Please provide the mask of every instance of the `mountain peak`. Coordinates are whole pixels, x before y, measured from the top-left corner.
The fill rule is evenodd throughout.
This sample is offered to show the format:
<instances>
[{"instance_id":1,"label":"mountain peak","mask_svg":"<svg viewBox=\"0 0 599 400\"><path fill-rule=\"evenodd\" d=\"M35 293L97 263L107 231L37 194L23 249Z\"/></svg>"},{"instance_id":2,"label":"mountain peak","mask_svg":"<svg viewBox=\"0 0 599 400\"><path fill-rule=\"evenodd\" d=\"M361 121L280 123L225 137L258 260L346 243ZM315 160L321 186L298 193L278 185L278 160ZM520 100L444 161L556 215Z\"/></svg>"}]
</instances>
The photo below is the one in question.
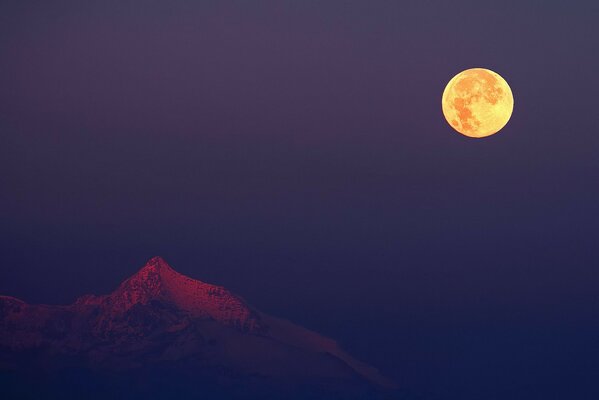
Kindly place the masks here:
<instances>
[{"instance_id":1,"label":"mountain peak","mask_svg":"<svg viewBox=\"0 0 599 400\"><path fill-rule=\"evenodd\" d=\"M204 317L213 319L221 323L246 331L257 331L263 328L259 315L255 312L240 298L223 287L210 284L190 278L177 272L162 258L158 256L152 258L136 273L125 281L112 293L104 296L88 296L78 299L78 304L94 304L109 308L116 313L122 313L137 305L145 305L153 301L158 301L171 304L181 311L195 317Z\"/></svg>"},{"instance_id":2,"label":"mountain peak","mask_svg":"<svg viewBox=\"0 0 599 400\"><path fill-rule=\"evenodd\" d=\"M362 378L381 386L387 386L387 382L372 368L354 359L340 349L334 341L291 323L256 311L227 289L192 279L173 270L164 259L155 256L111 293L103 296L85 295L74 304L66 306L29 305L13 298L0 296L0 364L32 356L31 362L45 366L53 364L57 368L73 364L120 370L150 365L174 367L181 359L186 370L190 364L196 367L199 375L211 382L227 377L250 377L251 386L259 382L253 379L259 376L276 382L280 378L321 385L324 380L344 380L361 383ZM22 364L16 361L15 368Z\"/></svg>"},{"instance_id":3,"label":"mountain peak","mask_svg":"<svg viewBox=\"0 0 599 400\"><path fill-rule=\"evenodd\" d=\"M188 278L173 269L161 256L155 256L148 261L141 269L122 283L117 290L136 291L142 291L152 297L158 297L163 294L163 290L167 281L175 281Z\"/></svg>"},{"instance_id":4,"label":"mountain peak","mask_svg":"<svg viewBox=\"0 0 599 400\"><path fill-rule=\"evenodd\" d=\"M155 256L150 259L142 268L142 270L147 269L154 269L158 271L165 269L174 271L172 267L168 264L166 260L160 256Z\"/></svg>"}]
</instances>

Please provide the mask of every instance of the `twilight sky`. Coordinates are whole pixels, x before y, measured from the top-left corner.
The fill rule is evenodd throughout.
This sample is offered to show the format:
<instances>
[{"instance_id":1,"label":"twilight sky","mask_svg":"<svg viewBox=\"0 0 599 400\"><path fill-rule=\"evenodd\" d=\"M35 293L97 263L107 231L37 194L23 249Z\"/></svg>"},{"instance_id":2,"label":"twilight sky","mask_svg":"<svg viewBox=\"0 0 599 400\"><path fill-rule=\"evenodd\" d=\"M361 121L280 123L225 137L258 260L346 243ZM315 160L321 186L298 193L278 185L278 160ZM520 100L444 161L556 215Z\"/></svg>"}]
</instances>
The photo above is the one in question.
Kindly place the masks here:
<instances>
[{"instance_id":1,"label":"twilight sky","mask_svg":"<svg viewBox=\"0 0 599 400\"><path fill-rule=\"evenodd\" d=\"M286 318L337 339L351 353L376 366L411 391L445 399L596 399L599 395L599 184L599 1L271 1L267 2L164 0L47 1L3 0L0 8L0 292L32 302L69 303L80 294L108 292L155 254L165 257L179 272L232 289L263 311ZM490 67L510 83L516 101L513 117L503 132L481 141L461 137L446 124L439 105L444 86L455 73L470 67Z\"/></svg>"}]
</instances>

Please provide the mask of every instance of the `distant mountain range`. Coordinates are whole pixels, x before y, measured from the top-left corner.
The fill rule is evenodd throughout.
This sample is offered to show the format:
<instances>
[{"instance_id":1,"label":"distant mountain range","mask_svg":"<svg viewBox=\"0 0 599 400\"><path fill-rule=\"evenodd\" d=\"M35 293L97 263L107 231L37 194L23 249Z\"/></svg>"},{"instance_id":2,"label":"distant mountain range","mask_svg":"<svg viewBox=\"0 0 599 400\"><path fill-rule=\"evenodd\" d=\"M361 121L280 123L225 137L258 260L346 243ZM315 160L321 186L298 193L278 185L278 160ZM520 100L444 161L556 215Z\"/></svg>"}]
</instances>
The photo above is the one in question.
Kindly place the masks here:
<instances>
[{"instance_id":1,"label":"distant mountain range","mask_svg":"<svg viewBox=\"0 0 599 400\"><path fill-rule=\"evenodd\" d=\"M155 399L161 398L244 399L261 398L300 399L309 398L368 399L394 396L394 385L374 369L348 355L332 340L284 320L267 315L249 306L243 299L224 288L192 279L176 272L161 257L155 257L110 294L102 296L85 295L69 306L30 305L13 297L0 296L0 390L12 398L70 398L93 399L132 398Z\"/></svg>"}]
</instances>

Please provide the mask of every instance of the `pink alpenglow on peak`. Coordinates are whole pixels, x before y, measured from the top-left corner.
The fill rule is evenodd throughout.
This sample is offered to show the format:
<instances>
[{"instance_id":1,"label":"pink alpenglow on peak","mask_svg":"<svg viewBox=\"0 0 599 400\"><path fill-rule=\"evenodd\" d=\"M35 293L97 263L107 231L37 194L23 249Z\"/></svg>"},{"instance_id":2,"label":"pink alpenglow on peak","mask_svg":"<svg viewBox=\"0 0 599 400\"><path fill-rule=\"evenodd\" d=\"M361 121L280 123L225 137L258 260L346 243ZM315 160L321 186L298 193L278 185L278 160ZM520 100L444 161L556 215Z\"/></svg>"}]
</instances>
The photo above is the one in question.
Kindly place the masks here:
<instances>
[{"instance_id":1,"label":"pink alpenglow on peak","mask_svg":"<svg viewBox=\"0 0 599 400\"><path fill-rule=\"evenodd\" d=\"M175 271L161 257L154 257L136 273L119 285L112 293L100 296L86 295L79 298L74 304L66 306L32 305L11 297L0 296L0 369L19 371L21 367L58 368L63 366L113 371L118 370L136 371L148 367L164 368L168 366L187 365L184 371L201 371L207 381L236 378L253 383L255 378L300 384L311 382L318 386L325 382L359 382L379 388L391 388L393 384L380 375L377 370L355 359L345 352L332 340L295 324L263 313L249 306L243 299L224 288L187 277Z\"/></svg>"},{"instance_id":2,"label":"pink alpenglow on peak","mask_svg":"<svg viewBox=\"0 0 599 400\"><path fill-rule=\"evenodd\" d=\"M77 304L99 305L117 312L123 312L138 304L145 305L154 300L162 301L171 304L195 317L208 317L225 325L232 326L244 331L257 332L261 330L260 318L243 300L223 287L209 284L185 276L177 272L162 258L158 256L151 259L137 273L126 280L111 294L103 296L85 296L77 300Z\"/></svg>"}]
</instances>

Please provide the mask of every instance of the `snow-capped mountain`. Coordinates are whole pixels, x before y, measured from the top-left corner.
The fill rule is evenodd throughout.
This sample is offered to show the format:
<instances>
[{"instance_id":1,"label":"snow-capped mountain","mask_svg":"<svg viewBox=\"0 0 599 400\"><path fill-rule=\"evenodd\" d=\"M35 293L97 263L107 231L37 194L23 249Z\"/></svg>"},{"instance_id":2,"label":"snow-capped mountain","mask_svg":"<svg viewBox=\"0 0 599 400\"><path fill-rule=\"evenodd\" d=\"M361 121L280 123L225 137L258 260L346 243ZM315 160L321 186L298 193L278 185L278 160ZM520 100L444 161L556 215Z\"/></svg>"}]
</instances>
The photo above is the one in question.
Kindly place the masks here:
<instances>
[{"instance_id":1,"label":"snow-capped mountain","mask_svg":"<svg viewBox=\"0 0 599 400\"><path fill-rule=\"evenodd\" d=\"M61 371L79 369L86 372L87 379L116 372L137 376L150 367L152 376L161 371L185 370L180 376L191 375L198 385L187 382L189 394L208 383L219 388L215 393L229 393L232 386L237 390L235 397L264 396L264 390L299 393L295 388L300 387L311 393L342 393L340 398L364 395L368 397L392 385L373 368L356 360L345 352L332 340L287 321L270 316L252 308L243 299L224 288L192 279L176 272L161 257L155 257L111 293L103 296L85 295L69 306L30 305L13 297L0 297L0 371L11 372L33 371L57 374Z\"/></svg>"}]
</instances>

